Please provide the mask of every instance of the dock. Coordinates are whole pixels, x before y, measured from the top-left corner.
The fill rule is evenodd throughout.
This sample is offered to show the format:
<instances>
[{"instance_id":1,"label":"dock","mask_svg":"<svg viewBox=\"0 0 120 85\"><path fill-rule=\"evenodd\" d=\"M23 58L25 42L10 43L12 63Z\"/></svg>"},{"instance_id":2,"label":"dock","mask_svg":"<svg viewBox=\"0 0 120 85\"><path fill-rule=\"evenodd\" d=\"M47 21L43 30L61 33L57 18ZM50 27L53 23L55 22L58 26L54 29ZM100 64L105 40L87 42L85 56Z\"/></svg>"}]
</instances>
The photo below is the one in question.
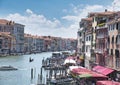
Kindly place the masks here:
<instances>
[{"instance_id":1,"label":"dock","mask_svg":"<svg viewBox=\"0 0 120 85\"><path fill-rule=\"evenodd\" d=\"M46 76L46 84L48 85L52 85L50 84L55 85L67 85L65 84L72 85L76 85L76 81L70 76L72 75L69 75L67 71L68 71L67 67L64 65L64 61L66 58L67 56L68 58L68 54L53 53L53 54L50 58L44 59L42 61L42 68L44 68L47 72L48 70L48 74Z\"/></svg>"}]
</instances>

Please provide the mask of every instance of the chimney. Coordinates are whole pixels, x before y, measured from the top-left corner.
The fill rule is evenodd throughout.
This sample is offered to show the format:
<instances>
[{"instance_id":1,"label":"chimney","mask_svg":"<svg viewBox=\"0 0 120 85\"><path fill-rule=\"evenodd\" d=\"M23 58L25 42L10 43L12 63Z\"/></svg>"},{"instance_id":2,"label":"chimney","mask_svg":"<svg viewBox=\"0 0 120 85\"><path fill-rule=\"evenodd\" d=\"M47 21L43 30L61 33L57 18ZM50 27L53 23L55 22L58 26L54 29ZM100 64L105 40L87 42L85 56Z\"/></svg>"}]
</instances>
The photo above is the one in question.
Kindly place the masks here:
<instances>
[{"instance_id":1,"label":"chimney","mask_svg":"<svg viewBox=\"0 0 120 85\"><path fill-rule=\"evenodd\" d=\"M105 12L107 12L107 9L105 9Z\"/></svg>"}]
</instances>

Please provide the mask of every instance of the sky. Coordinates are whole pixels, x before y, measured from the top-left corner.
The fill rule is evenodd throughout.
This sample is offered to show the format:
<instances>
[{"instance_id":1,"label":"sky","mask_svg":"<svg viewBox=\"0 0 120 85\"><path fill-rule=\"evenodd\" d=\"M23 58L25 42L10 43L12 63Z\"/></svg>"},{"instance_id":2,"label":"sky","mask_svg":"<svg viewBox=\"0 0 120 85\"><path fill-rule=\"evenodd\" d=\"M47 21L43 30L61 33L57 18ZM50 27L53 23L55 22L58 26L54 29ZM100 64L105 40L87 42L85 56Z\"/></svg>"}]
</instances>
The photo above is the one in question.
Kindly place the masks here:
<instances>
[{"instance_id":1,"label":"sky","mask_svg":"<svg viewBox=\"0 0 120 85\"><path fill-rule=\"evenodd\" d=\"M42 36L53 36L67 38L77 38L77 32L80 27L79 28L79 23L81 19L82 18L86 18L88 13L93 12L101 12L105 10L106 9L109 11L120 11L120 0L0 0L0 18L3 19L11 20L21 24L25 25L25 33Z\"/></svg>"}]
</instances>

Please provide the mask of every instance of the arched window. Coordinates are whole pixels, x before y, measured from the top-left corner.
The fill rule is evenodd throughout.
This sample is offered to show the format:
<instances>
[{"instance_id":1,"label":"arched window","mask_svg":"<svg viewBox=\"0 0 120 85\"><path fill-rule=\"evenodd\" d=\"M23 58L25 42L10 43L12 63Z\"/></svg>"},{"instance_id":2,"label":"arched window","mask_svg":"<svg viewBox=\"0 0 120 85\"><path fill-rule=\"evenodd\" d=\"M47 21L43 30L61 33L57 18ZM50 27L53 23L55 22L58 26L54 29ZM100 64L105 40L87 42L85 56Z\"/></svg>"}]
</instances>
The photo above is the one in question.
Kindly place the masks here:
<instances>
[{"instance_id":1,"label":"arched window","mask_svg":"<svg viewBox=\"0 0 120 85\"><path fill-rule=\"evenodd\" d=\"M118 42L118 34L116 37L116 45Z\"/></svg>"},{"instance_id":2,"label":"arched window","mask_svg":"<svg viewBox=\"0 0 120 85\"><path fill-rule=\"evenodd\" d=\"M116 23L116 30L118 30L118 25L120 24Z\"/></svg>"},{"instance_id":3,"label":"arched window","mask_svg":"<svg viewBox=\"0 0 120 85\"><path fill-rule=\"evenodd\" d=\"M112 36L112 45L114 42L114 36Z\"/></svg>"},{"instance_id":4,"label":"arched window","mask_svg":"<svg viewBox=\"0 0 120 85\"><path fill-rule=\"evenodd\" d=\"M119 50L117 48L115 51L115 55L118 59L119 57Z\"/></svg>"},{"instance_id":5,"label":"arched window","mask_svg":"<svg viewBox=\"0 0 120 85\"><path fill-rule=\"evenodd\" d=\"M110 37L108 37L108 42L110 45Z\"/></svg>"},{"instance_id":6,"label":"arched window","mask_svg":"<svg viewBox=\"0 0 120 85\"><path fill-rule=\"evenodd\" d=\"M113 55L113 49L111 49L111 55Z\"/></svg>"},{"instance_id":7,"label":"arched window","mask_svg":"<svg viewBox=\"0 0 120 85\"><path fill-rule=\"evenodd\" d=\"M120 35L118 35L118 39L117 37L118 40L119 45L120 43Z\"/></svg>"}]
</instances>

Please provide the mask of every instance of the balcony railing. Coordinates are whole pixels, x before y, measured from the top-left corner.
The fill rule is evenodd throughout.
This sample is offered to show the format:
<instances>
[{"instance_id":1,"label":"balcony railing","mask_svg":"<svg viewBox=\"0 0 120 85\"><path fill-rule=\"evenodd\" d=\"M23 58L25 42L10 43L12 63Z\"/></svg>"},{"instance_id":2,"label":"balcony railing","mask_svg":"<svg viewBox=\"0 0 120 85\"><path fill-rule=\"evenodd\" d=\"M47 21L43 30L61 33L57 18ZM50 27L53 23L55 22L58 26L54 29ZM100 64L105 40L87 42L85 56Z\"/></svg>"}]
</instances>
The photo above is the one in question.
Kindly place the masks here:
<instances>
[{"instance_id":1,"label":"balcony railing","mask_svg":"<svg viewBox=\"0 0 120 85\"><path fill-rule=\"evenodd\" d=\"M97 29L100 29L107 28L107 24L103 23L101 23L97 25Z\"/></svg>"},{"instance_id":2,"label":"balcony railing","mask_svg":"<svg viewBox=\"0 0 120 85\"><path fill-rule=\"evenodd\" d=\"M91 56L90 59L92 62L95 62L96 60L95 56Z\"/></svg>"},{"instance_id":3,"label":"balcony railing","mask_svg":"<svg viewBox=\"0 0 120 85\"><path fill-rule=\"evenodd\" d=\"M103 54L104 52L104 50L102 49L95 49L94 53L95 52L96 53Z\"/></svg>"},{"instance_id":4,"label":"balcony railing","mask_svg":"<svg viewBox=\"0 0 120 85\"><path fill-rule=\"evenodd\" d=\"M97 35L97 38L104 38L106 36L102 35Z\"/></svg>"},{"instance_id":5,"label":"balcony railing","mask_svg":"<svg viewBox=\"0 0 120 85\"><path fill-rule=\"evenodd\" d=\"M107 38L108 37L107 33L106 35L102 34L98 35L97 34L96 38Z\"/></svg>"}]
</instances>

